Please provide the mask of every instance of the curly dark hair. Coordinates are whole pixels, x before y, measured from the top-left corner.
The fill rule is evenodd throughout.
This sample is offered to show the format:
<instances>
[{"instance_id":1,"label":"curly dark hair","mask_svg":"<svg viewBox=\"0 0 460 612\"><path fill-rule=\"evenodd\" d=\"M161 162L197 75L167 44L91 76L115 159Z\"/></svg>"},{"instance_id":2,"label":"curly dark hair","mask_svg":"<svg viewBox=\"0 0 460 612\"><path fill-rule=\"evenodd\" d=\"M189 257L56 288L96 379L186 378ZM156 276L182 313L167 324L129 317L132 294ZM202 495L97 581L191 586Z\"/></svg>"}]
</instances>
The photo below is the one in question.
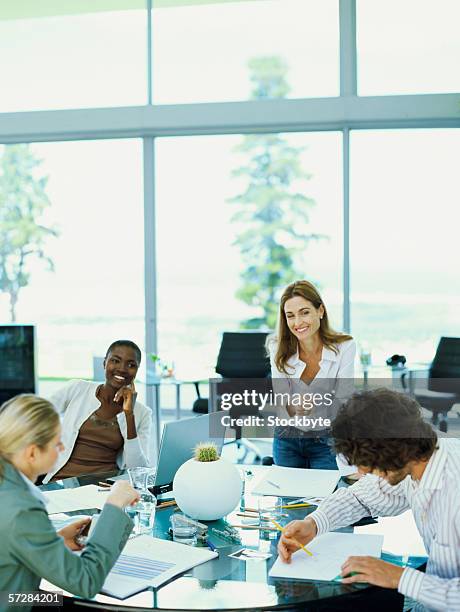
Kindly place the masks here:
<instances>
[{"instance_id":1,"label":"curly dark hair","mask_svg":"<svg viewBox=\"0 0 460 612\"><path fill-rule=\"evenodd\" d=\"M336 452L343 454L350 464L371 469L377 469L384 472L400 470L412 461L429 459L436 447L438 437L432 427L423 420L420 406L415 400L404 394L388 389L380 388L354 394L340 410L332 425L332 433Z\"/></svg>"}]
</instances>

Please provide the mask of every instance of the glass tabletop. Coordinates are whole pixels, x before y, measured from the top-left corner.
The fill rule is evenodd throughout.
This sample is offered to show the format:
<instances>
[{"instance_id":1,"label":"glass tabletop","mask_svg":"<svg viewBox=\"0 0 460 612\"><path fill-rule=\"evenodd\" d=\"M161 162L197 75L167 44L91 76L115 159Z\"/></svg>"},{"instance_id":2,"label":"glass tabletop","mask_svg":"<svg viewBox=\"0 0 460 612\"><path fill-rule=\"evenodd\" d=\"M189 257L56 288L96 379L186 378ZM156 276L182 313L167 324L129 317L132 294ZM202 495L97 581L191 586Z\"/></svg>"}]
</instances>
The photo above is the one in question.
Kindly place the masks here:
<instances>
[{"instance_id":1,"label":"glass tabletop","mask_svg":"<svg viewBox=\"0 0 460 612\"><path fill-rule=\"evenodd\" d=\"M155 590L144 591L122 601L105 595L98 594L90 604L130 609L195 610L246 610L293 609L336 610L402 610L402 597L396 592L364 584L344 585L334 582L272 578L267 574L277 557L277 539L264 539L258 530L238 530L242 543L229 543L218 534L229 524L241 524L245 520L237 514L241 511L237 509L224 519L208 522L208 535L219 552L219 557L197 567ZM111 475L100 474L68 479L41 486L43 490L81 486L103 480ZM169 517L178 508L169 507L157 510L153 535L158 538L169 539ZM268 559L243 561L228 556L242 548L251 548L271 554ZM280 520L281 525L296 519L301 519L314 510L313 507L288 510ZM257 507L256 497L246 492L245 501L247 507ZM75 598L75 604L84 606L86 601ZM351 532L353 528L349 527L339 531ZM257 467L251 466L251 470L257 471Z\"/></svg>"}]
</instances>

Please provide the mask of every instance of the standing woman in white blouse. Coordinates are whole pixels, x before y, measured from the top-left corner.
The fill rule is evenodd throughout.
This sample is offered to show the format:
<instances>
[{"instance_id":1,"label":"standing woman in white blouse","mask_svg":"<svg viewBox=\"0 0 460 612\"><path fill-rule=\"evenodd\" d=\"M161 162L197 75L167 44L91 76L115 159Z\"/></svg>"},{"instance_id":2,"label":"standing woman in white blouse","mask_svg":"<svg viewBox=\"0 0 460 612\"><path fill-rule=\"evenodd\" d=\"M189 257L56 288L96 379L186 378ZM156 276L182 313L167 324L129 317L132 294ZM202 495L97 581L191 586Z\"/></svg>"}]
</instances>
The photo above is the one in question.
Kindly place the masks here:
<instances>
[{"instance_id":1,"label":"standing woman in white blouse","mask_svg":"<svg viewBox=\"0 0 460 612\"><path fill-rule=\"evenodd\" d=\"M354 374L355 343L350 335L336 332L330 327L326 307L317 289L309 281L301 280L289 285L281 295L279 314L279 324L277 337L269 343L272 379L288 379L305 393L315 390L313 382L318 383L320 379L325 379L328 384L339 379L348 379L351 384ZM275 431L273 451L275 464L282 466L300 468L337 469L336 457L332 452L327 430L305 431L296 427L277 427ZM304 416L311 413L301 406L287 405L288 416ZM276 392L276 381L273 385Z\"/></svg>"}]
</instances>

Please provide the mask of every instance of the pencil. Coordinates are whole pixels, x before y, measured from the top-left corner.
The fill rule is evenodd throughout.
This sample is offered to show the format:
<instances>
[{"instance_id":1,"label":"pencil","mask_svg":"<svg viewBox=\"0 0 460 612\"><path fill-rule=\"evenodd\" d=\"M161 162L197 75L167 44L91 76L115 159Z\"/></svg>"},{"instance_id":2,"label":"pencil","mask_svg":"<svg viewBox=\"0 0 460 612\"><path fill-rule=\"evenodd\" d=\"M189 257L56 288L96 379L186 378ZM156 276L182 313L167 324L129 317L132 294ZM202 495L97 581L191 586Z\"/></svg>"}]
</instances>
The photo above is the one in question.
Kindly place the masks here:
<instances>
[{"instance_id":1,"label":"pencil","mask_svg":"<svg viewBox=\"0 0 460 612\"><path fill-rule=\"evenodd\" d=\"M297 540L293 538L291 538L294 543L296 544L310 556L313 556L313 553L310 551ZM272 518L271 521L280 532L284 532L284 528L275 521Z\"/></svg>"},{"instance_id":2,"label":"pencil","mask_svg":"<svg viewBox=\"0 0 460 612\"><path fill-rule=\"evenodd\" d=\"M298 503L300 504L296 504L282 505L281 508L284 509L293 509L307 507L311 506L311 504L307 503Z\"/></svg>"},{"instance_id":3,"label":"pencil","mask_svg":"<svg viewBox=\"0 0 460 612\"><path fill-rule=\"evenodd\" d=\"M164 508L173 506L177 504L175 500L171 500L166 502L160 503L157 505L157 509L160 510Z\"/></svg>"},{"instance_id":4,"label":"pencil","mask_svg":"<svg viewBox=\"0 0 460 612\"><path fill-rule=\"evenodd\" d=\"M98 481L98 486L101 487L107 488L111 488L112 485L111 484L106 482L100 481L99 483Z\"/></svg>"}]
</instances>

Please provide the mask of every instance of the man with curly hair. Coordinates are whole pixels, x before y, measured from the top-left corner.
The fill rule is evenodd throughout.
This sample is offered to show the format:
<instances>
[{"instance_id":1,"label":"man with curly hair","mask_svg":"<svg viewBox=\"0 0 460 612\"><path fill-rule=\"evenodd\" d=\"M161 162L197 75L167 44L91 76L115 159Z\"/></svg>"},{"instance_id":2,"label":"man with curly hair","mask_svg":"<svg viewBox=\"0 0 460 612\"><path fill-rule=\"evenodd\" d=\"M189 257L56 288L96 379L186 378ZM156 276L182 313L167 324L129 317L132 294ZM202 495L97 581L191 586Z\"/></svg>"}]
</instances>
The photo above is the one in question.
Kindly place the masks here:
<instances>
[{"instance_id":1,"label":"man with curly hair","mask_svg":"<svg viewBox=\"0 0 460 612\"><path fill-rule=\"evenodd\" d=\"M387 588L392 588L417 601L420 609L441 610L460 610L460 442L453 439L438 439L432 427L423 420L419 404L408 396L388 389L376 389L356 394L342 407L333 424L332 431L336 452L343 454L350 464L357 465L363 476L354 486L339 489L321 503L317 510L301 521L292 521L285 529L278 546L280 557L287 563L298 548L298 543L307 544L317 535L352 524L366 516L395 516L411 508L429 556L425 573L408 567L404 568L373 557L359 556L349 557L342 567L343 583L364 582Z\"/></svg>"}]
</instances>

